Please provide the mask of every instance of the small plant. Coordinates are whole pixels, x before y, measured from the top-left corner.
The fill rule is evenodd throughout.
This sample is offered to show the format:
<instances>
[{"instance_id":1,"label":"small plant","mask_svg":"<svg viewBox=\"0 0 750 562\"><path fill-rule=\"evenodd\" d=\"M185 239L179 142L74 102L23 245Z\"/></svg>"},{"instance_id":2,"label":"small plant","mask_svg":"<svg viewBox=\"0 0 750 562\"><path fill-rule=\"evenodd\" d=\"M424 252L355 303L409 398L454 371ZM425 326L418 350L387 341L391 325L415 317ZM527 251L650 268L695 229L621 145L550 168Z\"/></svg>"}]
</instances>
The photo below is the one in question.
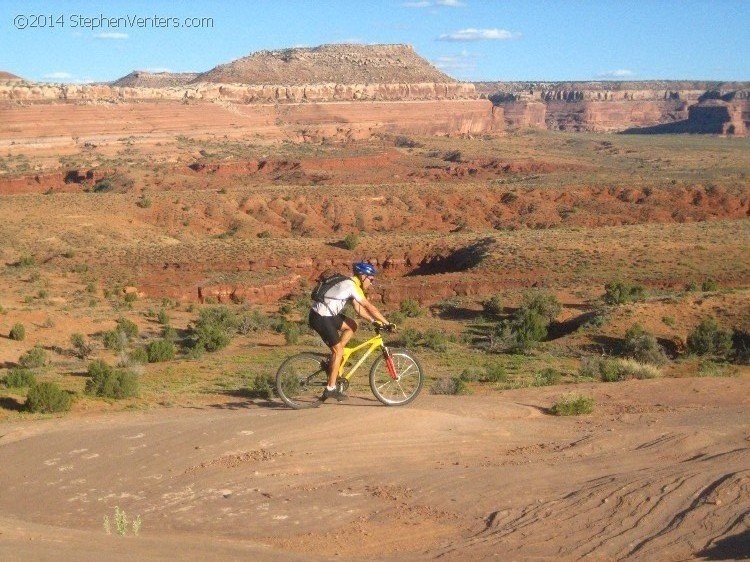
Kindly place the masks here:
<instances>
[{"instance_id":1,"label":"small plant","mask_svg":"<svg viewBox=\"0 0 750 562\"><path fill-rule=\"evenodd\" d=\"M19 359L18 363L21 368L29 369L42 368L47 362L47 355L44 349L40 347L34 347L22 355Z\"/></svg>"},{"instance_id":2,"label":"small plant","mask_svg":"<svg viewBox=\"0 0 750 562\"><path fill-rule=\"evenodd\" d=\"M642 300L645 295L645 290L643 286L639 285L631 285L619 280L615 280L605 285L605 294L603 298L604 302L609 305L618 305L633 301Z\"/></svg>"},{"instance_id":3,"label":"small plant","mask_svg":"<svg viewBox=\"0 0 750 562\"><path fill-rule=\"evenodd\" d=\"M140 199L136 203L138 207L143 208L150 208L152 204L151 200L144 191L141 195Z\"/></svg>"},{"instance_id":4,"label":"small plant","mask_svg":"<svg viewBox=\"0 0 750 562\"><path fill-rule=\"evenodd\" d=\"M22 341L26 338L26 333L24 325L20 323L15 323L11 329L9 335L9 339L17 341Z\"/></svg>"},{"instance_id":5,"label":"small plant","mask_svg":"<svg viewBox=\"0 0 750 562\"><path fill-rule=\"evenodd\" d=\"M253 397L269 400L273 398L275 381L274 377L270 375L257 374L254 378L248 389L248 393Z\"/></svg>"},{"instance_id":6,"label":"small plant","mask_svg":"<svg viewBox=\"0 0 750 562\"><path fill-rule=\"evenodd\" d=\"M435 381L430 388L430 393L438 395L459 395L470 394L471 392L466 383L461 377L444 377Z\"/></svg>"},{"instance_id":7,"label":"small plant","mask_svg":"<svg viewBox=\"0 0 750 562\"><path fill-rule=\"evenodd\" d=\"M701 322L687 337L687 348L690 353L701 356L712 356L718 358L725 358L730 352L732 348L732 336L730 332L721 330L713 318L709 318Z\"/></svg>"},{"instance_id":8,"label":"small plant","mask_svg":"<svg viewBox=\"0 0 750 562\"><path fill-rule=\"evenodd\" d=\"M661 376L661 371L654 364L648 363L643 363L633 359L620 359L615 362L619 378L619 380L626 380L634 378L639 380L655 378Z\"/></svg>"},{"instance_id":9,"label":"small plant","mask_svg":"<svg viewBox=\"0 0 750 562\"><path fill-rule=\"evenodd\" d=\"M400 312L409 318L421 316L422 311L417 301L412 299L406 299L400 303Z\"/></svg>"},{"instance_id":10,"label":"small plant","mask_svg":"<svg viewBox=\"0 0 750 562\"><path fill-rule=\"evenodd\" d=\"M146 348L142 347L136 347L135 349L131 350L127 357L127 364L131 366L134 365L144 365L149 362L149 354Z\"/></svg>"},{"instance_id":11,"label":"small plant","mask_svg":"<svg viewBox=\"0 0 750 562\"><path fill-rule=\"evenodd\" d=\"M33 372L28 369L20 368L9 369L8 373L2 380L4 385L9 388L26 388L34 386L36 383L36 378Z\"/></svg>"},{"instance_id":12,"label":"small plant","mask_svg":"<svg viewBox=\"0 0 750 562\"><path fill-rule=\"evenodd\" d=\"M624 349L624 354L629 357L641 363L650 363L656 365L662 365L667 361L666 354L653 335L645 331L640 325L636 323L627 330L625 334Z\"/></svg>"},{"instance_id":13,"label":"small plant","mask_svg":"<svg viewBox=\"0 0 750 562\"><path fill-rule=\"evenodd\" d=\"M157 316L157 320L159 324L164 325L169 325L170 323L170 319L169 315L165 309L161 309L158 314Z\"/></svg>"},{"instance_id":14,"label":"small plant","mask_svg":"<svg viewBox=\"0 0 750 562\"><path fill-rule=\"evenodd\" d=\"M485 368L484 376L480 380L484 382L499 383L507 382L508 377L505 369L503 365L498 363L487 365Z\"/></svg>"},{"instance_id":15,"label":"small plant","mask_svg":"<svg viewBox=\"0 0 750 562\"><path fill-rule=\"evenodd\" d=\"M343 243L344 247L349 250L354 250L359 244L359 236L353 233L350 233L344 238Z\"/></svg>"},{"instance_id":16,"label":"small plant","mask_svg":"<svg viewBox=\"0 0 750 562\"><path fill-rule=\"evenodd\" d=\"M119 330L112 330L103 333L102 340L104 348L115 351L123 351L127 346L128 342L128 338L126 334Z\"/></svg>"},{"instance_id":17,"label":"small plant","mask_svg":"<svg viewBox=\"0 0 750 562\"><path fill-rule=\"evenodd\" d=\"M432 328L426 331L423 335L423 344L424 346L437 352L445 352L448 348L446 335L442 331Z\"/></svg>"},{"instance_id":18,"label":"small plant","mask_svg":"<svg viewBox=\"0 0 750 562\"><path fill-rule=\"evenodd\" d=\"M120 510L119 506L115 506L114 519L115 530L118 535L123 536L127 535L129 529L135 537L139 534L142 523L140 515L137 516L135 520L130 523L124 510ZM105 533L109 536L112 532L112 523L108 515L105 515L103 519L103 525Z\"/></svg>"},{"instance_id":19,"label":"small plant","mask_svg":"<svg viewBox=\"0 0 750 562\"><path fill-rule=\"evenodd\" d=\"M552 406L551 411L554 415L563 416L583 415L592 413L594 406L594 399L590 397L586 397L577 393L572 393L564 396Z\"/></svg>"},{"instance_id":20,"label":"small plant","mask_svg":"<svg viewBox=\"0 0 750 562\"><path fill-rule=\"evenodd\" d=\"M83 360L85 360L93 353L94 347L91 342L87 342L83 334L79 333L73 333L70 340L76 356Z\"/></svg>"},{"instance_id":21,"label":"small plant","mask_svg":"<svg viewBox=\"0 0 750 562\"><path fill-rule=\"evenodd\" d=\"M147 347L148 362L153 363L174 360L176 353L175 347L172 342L165 340L157 340L149 343Z\"/></svg>"},{"instance_id":22,"label":"small plant","mask_svg":"<svg viewBox=\"0 0 750 562\"><path fill-rule=\"evenodd\" d=\"M64 412L70 410L72 400L70 395L58 387L55 383L49 382L42 382L31 387L27 395L27 399L25 405L25 409L31 412L38 413L51 413Z\"/></svg>"},{"instance_id":23,"label":"small plant","mask_svg":"<svg viewBox=\"0 0 750 562\"><path fill-rule=\"evenodd\" d=\"M670 316L665 316L663 317L662 318L662 322L666 325L672 328L676 328L676 321L674 317Z\"/></svg>"},{"instance_id":24,"label":"small plant","mask_svg":"<svg viewBox=\"0 0 750 562\"><path fill-rule=\"evenodd\" d=\"M502 314L504 309L500 298L498 295L494 295L482 303L482 308L485 315L493 317L498 317Z\"/></svg>"},{"instance_id":25,"label":"small plant","mask_svg":"<svg viewBox=\"0 0 750 562\"><path fill-rule=\"evenodd\" d=\"M120 331L126 335L128 339L132 339L138 336L139 330L137 325L132 321L121 316L116 322L117 326L116 330ZM134 295L137 293L127 293Z\"/></svg>"},{"instance_id":26,"label":"small plant","mask_svg":"<svg viewBox=\"0 0 750 562\"><path fill-rule=\"evenodd\" d=\"M706 292L713 292L718 290L718 283L714 280L709 278L709 279L704 280L701 286L701 291Z\"/></svg>"},{"instance_id":27,"label":"small plant","mask_svg":"<svg viewBox=\"0 0 750 562\"><path fill-rule=\"evenodd\" d=\"M298 343L301 332L299 325L295 323L286 323L283 329L283 333L285 337L285 340L288 345L293 345Z\"/></svg>"},{"instance_id":28,"label":"small plant","mask_svg":"<svg viewBox=\"0 0 750 562\"><path fill-rule=\"evenodd\" d=\"M138 396L139 392L139 385L137 376L132 371L126 370L115 370L102 360L95 360L89 364L88 373L89 379L86 383L84 391L88 394L111 399L119 399Z\"/></svg>"},{"instance_id":29,"label":"small plant","mask_svg":"<svg viewBox=\"0 0 750 562\"><path fill-rule=\"evenodd\" d=\"M549 386L557 384L560 380L562 376L559 372L551 368L547 368L542 371L535 373L533 382L533 386L540 387L545 386Z\"/></svg>"},{"instance_id":30,"label":"small plant","mask_svg":"<svg viewBox=\"0 0 750 562\"><path fill-rule=\"evenodd\" d=\"M548 293L535 291L525 295L521 307L535 312L547 320L547 323L551 322L559 315L562 310L562 306L554 295Z\"/></svg>"}]
</instances>

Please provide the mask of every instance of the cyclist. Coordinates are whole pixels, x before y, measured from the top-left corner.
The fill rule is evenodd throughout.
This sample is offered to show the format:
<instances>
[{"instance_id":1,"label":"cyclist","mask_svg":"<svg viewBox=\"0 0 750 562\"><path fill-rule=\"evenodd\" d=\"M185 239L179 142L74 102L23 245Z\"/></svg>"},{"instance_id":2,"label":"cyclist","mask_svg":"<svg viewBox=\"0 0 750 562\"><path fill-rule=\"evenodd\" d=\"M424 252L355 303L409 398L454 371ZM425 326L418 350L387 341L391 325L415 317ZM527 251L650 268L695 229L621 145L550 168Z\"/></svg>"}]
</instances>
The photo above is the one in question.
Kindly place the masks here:
<instances>
[{"instance_id":1,"label":"cyclist","mask_svg":"<svg viewBox=\"0 0 750 562\"><path fill-rule=\"evenodd\" d=\"M365 296L365 292L372 284L377 271L369 262L359 262L352 264L353 276L341 280L326 291L320 302L314 302L309 313L308 324L318 334L331 351L331 355L328 365L328 384L320 399L335 398L339 401L344 400L348 397L336 387L336 380L343 357L343 350L348 341L352 338L358 327L357 321L342 314L346 304L351 301L358 315L372 322L389 323L380 312Z\"/></svg>"}]
</instances>

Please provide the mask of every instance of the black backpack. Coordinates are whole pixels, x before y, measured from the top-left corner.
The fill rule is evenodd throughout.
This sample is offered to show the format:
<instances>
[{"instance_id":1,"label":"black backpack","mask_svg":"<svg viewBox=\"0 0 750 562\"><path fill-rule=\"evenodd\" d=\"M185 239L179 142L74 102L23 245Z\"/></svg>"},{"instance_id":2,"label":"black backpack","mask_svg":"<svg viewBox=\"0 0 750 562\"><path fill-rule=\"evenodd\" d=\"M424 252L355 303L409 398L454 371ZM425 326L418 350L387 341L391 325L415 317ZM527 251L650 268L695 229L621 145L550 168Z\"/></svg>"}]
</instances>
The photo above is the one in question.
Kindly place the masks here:
<instances>
[{"instance_id":1,"label":"black backpack","mask_svg":"<svg viewBox=\"0 0 750 562\"><path fill-rule=\"evenodd\" d=\"M325 295L328 291L340 282L350 279L350 278L339 273L329 273L325 272L318 278L318 282L311 292L311 297L314 302L323 303Z\"/></svg>"}]
</instances>

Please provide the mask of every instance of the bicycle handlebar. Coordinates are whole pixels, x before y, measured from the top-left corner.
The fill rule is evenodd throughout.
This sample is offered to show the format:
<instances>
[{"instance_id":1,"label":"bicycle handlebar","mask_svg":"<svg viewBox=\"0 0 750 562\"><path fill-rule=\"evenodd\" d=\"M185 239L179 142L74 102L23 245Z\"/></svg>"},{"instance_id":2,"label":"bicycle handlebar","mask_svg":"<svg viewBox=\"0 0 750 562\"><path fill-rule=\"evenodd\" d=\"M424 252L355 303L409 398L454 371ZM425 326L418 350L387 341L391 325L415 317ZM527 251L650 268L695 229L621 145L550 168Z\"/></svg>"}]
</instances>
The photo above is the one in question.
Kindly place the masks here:
<instances>
[{"instance_id":1,"label":"bicycle handlebar","mask_svg":"<svg viewBox=\"0 0 750 562\"><path fill-rule=\"evenodd\" d=\"M391 323L385 324L377 321L372 323L373 326L377 334L379 334L382 332L388 332L390 333L396 331L396 325Z\"/></svg>"}]
</instances>

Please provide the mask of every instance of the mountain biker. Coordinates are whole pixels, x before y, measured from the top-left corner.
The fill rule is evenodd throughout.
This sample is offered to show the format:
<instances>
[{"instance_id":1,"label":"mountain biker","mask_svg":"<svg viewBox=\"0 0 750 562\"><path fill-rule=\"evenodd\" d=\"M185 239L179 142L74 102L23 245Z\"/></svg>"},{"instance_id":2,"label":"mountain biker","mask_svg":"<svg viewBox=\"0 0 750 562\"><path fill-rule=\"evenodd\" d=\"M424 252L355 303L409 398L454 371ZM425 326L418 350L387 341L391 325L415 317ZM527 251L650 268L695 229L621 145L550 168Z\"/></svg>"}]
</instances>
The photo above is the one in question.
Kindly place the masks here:
<instances>
[{"instance_id":1,"label":"mountain biker","mask_svg":"<svg viewBox=\"0 0 750 562\"><path fill-rule=\"evenodd\" d=\"M352 338L358 327L357 321L342 314L346 305L350 300L358 315L372 322L380 322L389 326L388 321L372 303L365 297L365 292L372 284L377 271L369 262L355 262L352 267L354 276L342 280L331 287L324 294L321 302L314 302L309 313L308 322L310 327L317 332L332 352L328 365L328 384L320 399L335 398L339 401L344 400L348 397L336 387L336 380L343 357L343 350L348 341Z\"/></svg>"}]
</instances>

